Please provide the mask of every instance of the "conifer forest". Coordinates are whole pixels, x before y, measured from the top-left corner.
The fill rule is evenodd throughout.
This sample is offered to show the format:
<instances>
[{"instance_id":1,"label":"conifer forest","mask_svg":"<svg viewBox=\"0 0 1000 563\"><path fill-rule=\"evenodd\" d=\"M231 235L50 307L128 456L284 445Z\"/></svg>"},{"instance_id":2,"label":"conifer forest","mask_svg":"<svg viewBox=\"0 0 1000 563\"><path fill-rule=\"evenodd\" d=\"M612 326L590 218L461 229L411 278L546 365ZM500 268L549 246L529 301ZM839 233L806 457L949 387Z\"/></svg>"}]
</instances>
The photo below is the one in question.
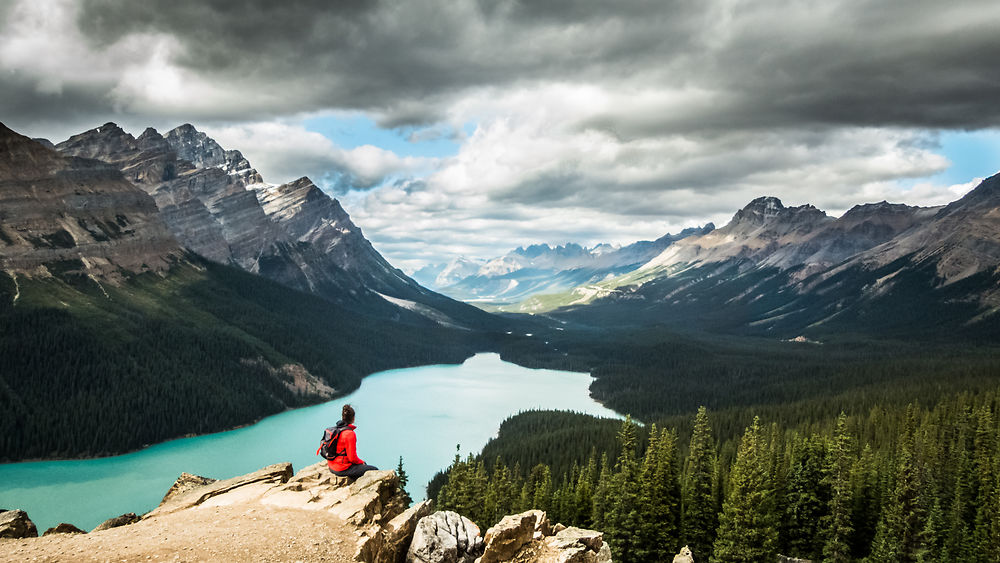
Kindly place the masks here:
<instances>
[{"instance_id":1,"label":"conifer forest","mask_svg":"<svg viewBox=\"0 0 1000 563\"><path fill-rule=\"evenodd\" d=\"M688 544L696 560L726 563L775 561L778 554L817 561L842 562L989 562L1000 558L1000 391L955 394L929 406L876 407L863 414L841 414L820 424L777 424L755 417L738 437L722 438L715 428L721 420L702 406L681 435L676 428L640 424L628 417L622 422L557 412L527 412L509 419L480 456L455 457L451 467L428 487L441 509L456 510L487 528L504 515L535 508L545 510L551 521L603 530L617 562L670 561L679 548ZM560 456L551 463L537 462L558 443Z\"/></svg>"}]
</instances>

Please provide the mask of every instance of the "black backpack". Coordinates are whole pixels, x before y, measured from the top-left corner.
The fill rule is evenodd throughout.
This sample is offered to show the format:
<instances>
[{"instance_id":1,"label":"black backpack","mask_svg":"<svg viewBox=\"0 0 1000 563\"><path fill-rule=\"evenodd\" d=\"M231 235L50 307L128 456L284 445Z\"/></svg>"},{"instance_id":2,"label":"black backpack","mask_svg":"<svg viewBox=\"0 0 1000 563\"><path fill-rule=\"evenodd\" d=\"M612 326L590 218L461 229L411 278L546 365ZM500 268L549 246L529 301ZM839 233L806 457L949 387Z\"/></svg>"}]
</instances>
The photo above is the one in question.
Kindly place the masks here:
<instances>
[{"instance_id":1,"label":"black backpack","mask_svg":"<svg viewBox=\"0 0 1000 563\"><path fill-rule=\"evenodd\" d=\"M325 429L318 452L321 456L328 460L332 460L347 455L346 451L336 453L335 448L339 439L340 434L345 430L349 429L348 425L340 426L329 427Z\"/></svg>"}]
</instances>

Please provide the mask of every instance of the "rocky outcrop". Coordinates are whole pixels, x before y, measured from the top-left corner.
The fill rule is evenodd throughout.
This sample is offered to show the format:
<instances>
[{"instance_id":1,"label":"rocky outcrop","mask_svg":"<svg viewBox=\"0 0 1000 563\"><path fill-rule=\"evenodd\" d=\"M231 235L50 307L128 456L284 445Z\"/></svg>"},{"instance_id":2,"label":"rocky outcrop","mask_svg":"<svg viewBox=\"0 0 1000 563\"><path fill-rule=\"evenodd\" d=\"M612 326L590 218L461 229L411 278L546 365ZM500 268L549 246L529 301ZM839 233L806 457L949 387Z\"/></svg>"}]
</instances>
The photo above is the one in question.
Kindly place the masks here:
<instances>
[{"instance_id":1,"label":"rocky outcrop","mask_svg":"<svg viewBox=\"0 0 1000 563\"><path fill-rule=\"evenodd\" d=\"M284 462L268 466L248 474L189 488L165 495L165 498L157 508L143 517L148 518L194 507L205 503L211 499L239 490L239 494L232 494L225 501L232 502L242 497L247 497L257 492L262 494L275 486L287 482L292 476L292 463Z\"/></svg>"},{"instance_id":2,"label":"rocky outcrop","mask_svg":"<svg viewBox=\"0 0 1000 563\"><path fill-rule=\"evenodd\" d=\"M569 527L552 536L546 537L541 541L541 545L536 552L535 558L530 560L540 563L610 563L611 559L610 548L603 542L603 538L600 532L573 527Z\"/></svg>"},{"instance_id":3,"label":"rocky outcrop","mask_svg":"<svg viewBox=\"0 0 1000 563\"><path fill-rule=\"evenodd\" d=\"M673 557L672 563L694 563L694 558L689 546L684 546L679 552L678 554Z\"/></svg>"},{"instance_id":4,"label":"rocky outcrop","mask_svg":"<svg viewBox=\"0 0 1000 563\"><path fill-rule=\"evenodd\" d=\"M25 511L21 510L4 510L0 512L0 538L30 538L39 536L35 525L30 519Z\"/></svg>"},{"instance_id":5,"label":"rocky outcrop","mask_svg":"<svg viewBox=\"0 0 1000 563\"><path fill-rule=\"evenodd\" d=\"M790 557L782 555L777 555L777 563L812 563L812 560Z\"/></svg>"},{"instance_id":6,"label":"rocky outcrop","mask_svg":"<svg viewBox=\"0 0 1000 563\"><path fill-rule=\"evenodd\" d=\"M535 510L507 517L488 531L485 542L476 523L454 512L432 512L431 500L408 507L409 498L399 485L399 478L394 471L370 471L355 480L332 475L325 461L307 467L293 475L290 463L275 464L242 476L217 481L184 473L171 488L161 505L146 515L125 514L102 523L89 534L69 524L60 524L43 535L64 534L77 536L87 544L71 538L22 541L16 545L18 557L40 555L95 548L94 559L115 560L144 552L135 545L165 536L187 538L203 543L205 537L240 539L242 545L253 544L253 549L219 550L219 546L195 546L182 538L174 547L216 561L222 552L227 560L236 557L249 560L274 557L271 532L278 522L297 521L296 528L309 538L306 545L294 546L298 534L275 528L273 539L293 553L306 553L310 560L327 551L336 551L332 559L376 563L487 563L505 561L524 563L610 563L611 555L599 532L561 525L551 526L544 512ZM23 511L0 511L0 538L25 538L37 536L37 531ZM130 529L103 535L109 529L123 526ZM262 528L258 520L273 522Z\"/></svg>"},{"instance_id":7,"label":"rocky outcrop","mask_svg":"<svg viewBox=\"0 0 1000 563\"><path fill-rule=\"evenodd\" d=\"M374 559L375 563L402 563L406 560L406 556L418 522L432 511L432 504L431 500L425 500L409 508L391 520L382 530L381 548Z\"/></svg>"},{"instance_id":8,"label":"rocky outcrop","mask_svg":"<svg viewBox=\"0 0 1000 563\"><path fill-rule=\"evenodd\" d=\"M197 488L216 482L216 479L199 476L183 472L171 487L165 494L160 504L161 506L171 499Z\"/></svg>"},{"instance_id":9,"label":"rocky outcrop","mask_svg":"<svg viewBox=\"0 0 1000 563\"><path fill-rule=\"evenodd\" d=\"M54 534L81 534L86 533L85 531L80 529L73 524L65 523L61 523L48 529L41 535L46 536Z\"/></svg>"},{"instance_id":10,"label":"rocky outcrop","mask_svg":"<svg viewBox=\"0 0 1000 563\"><path fill-rule=\"evenodd\" d=\"M144 521L191 509L243 505L307 511L323 511L332 515L355 532L354 558L358 561L394 563L402 560L418 521L430 512L431 504L427 501L408 508L408 498L399 486L399 477L392 471L369 471L356 480L332 475L324 461L307 467L293 475L290 463L275 464L245 475L217 481L184 473L180 477L157 508L142 517Z\"/></svg>"},{"instance_id":11,"label":"rocky outcrop","mask_svg":"<svg viewBox=\"0 0 1000 563\"><path fill-rule=\"evenodd\" d=\"M91 533L128 525L138 522L141 518L134 513L126 513L106 520L93 529Z\"/></svg>"},{"instance_id":12,"label":"rocky outcrop","mask_svg":"<svg viewBox=\"0 0 1000 563\"><path fill-rule=\"evenodd\" d=\"M533 510L515 515L508 515L488 530L484 540L478 537L479 530L475 524L454 512L439 512L422 519L418 525L406 561L410 563L498 563L512 561L523 563L608 563L612 561L611 553L600 532L561 525L551 526L545 513L540 510Z\"/></svg>"},{"instance_id":13,"label":"rocky outcrop","mask_svg":"<svg viewBox=\"0 0 1000 563\"><path fill-rule=\"evenodd\" d=\"M483 543L478 526L467 518L451 511L441 511L422 518L418 523L406 557L407 563L473 563L482 552Z\"/></svg>"},{"instance_id":14,"label":"rocky outcrop","mask_svg":"<svg viewBox=\"0 0 1000 563\"><path fill-rule=\"evenodd\" d=\"M499 523L489 529L485 536L485 551L481 563L496 563L510 560L526 543L550 534L542 531L548 531L548 522L544 511L534 510L515 515L505 516ZM536 529L538 534L536 539Z\"/></svg>"}]
</instances>

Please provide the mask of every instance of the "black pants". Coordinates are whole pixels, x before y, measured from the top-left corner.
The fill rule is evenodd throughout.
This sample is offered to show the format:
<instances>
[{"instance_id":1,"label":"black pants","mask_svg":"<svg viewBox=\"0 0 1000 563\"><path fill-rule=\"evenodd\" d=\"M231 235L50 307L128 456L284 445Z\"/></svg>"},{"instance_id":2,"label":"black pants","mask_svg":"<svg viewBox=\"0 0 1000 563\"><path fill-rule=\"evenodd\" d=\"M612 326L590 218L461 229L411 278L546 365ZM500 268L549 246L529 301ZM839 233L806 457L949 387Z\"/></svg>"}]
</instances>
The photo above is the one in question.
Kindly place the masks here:
<instances>
[{"instance_id":1,"label":"black pants","mask_svg":"<svg viewBox=\"0 0 1000 563\"><path fill-rule=\"evenodd\" d=\"M370 470L377 470L378 468L374 466L366 464L355 464L343 471L332 471L332 473L338 476L343 477L355 478L359 477L366 472Z\"/></svg>"}]
</instances>

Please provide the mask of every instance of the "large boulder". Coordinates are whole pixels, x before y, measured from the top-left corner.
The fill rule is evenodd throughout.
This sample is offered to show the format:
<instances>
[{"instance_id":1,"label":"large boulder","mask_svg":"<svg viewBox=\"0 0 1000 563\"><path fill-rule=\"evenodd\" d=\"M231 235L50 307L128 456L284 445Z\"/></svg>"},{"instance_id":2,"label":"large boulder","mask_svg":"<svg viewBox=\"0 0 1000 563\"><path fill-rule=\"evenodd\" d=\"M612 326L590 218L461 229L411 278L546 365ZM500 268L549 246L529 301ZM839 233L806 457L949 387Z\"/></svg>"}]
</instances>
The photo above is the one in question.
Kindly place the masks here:
<instances>
[{"instance_id":1,"label":"large boulder","mask_svg":"<svg viewBox=\"0 0 1000 563\"><path fill-rule=\"evenodd\" d=\"M352 524L360 526L372 523L378 524L391 519L403 511L406 507L402 505L396 497L399 490L399 479L395 472L390 470L380 471L367 471L353 483L348 486L348 497L329 511Z\"/></svg>"},{"instance_id":2,"label":"large boulder","mask_svg":"<svg viewBox=\"0 0 1000 563\"><path fill-rule=\"evenodd\" d=\"M132 524L138 522L141 518L134 513L127 513L106 520L93 529L91 533Z\"/></svg>"},{"instance_id":3,"label":"large boulder","mask_svg":"<svg viewBox=\"0 0 1000 563\"><path fill-rule=\"evenodd\" d=\"M542 530L548 531L548 522L544 512L537 510L533 510L515 515L507 515L497 524L488 530L484 539L485 543L485 549L481 563L497 563L510 560L523 546L534 539L539 539L546 534ZM535 530L539 528L539 538L535 538Z\"/></svg>"},{"instance_id":4,"label":"large boulder","mask_svg":"<svg viewBox=\"0 0 1000 563\"><path fill-rule=\"evenodd\" d=\"M610 552L606 551L602 533L597 531L579 528L571 526L559 532L553 536L547 537L541 542L542 546L534 560L538 563L599 563L610 560Z\"/></svg>"},{"instance_id":5,"label":"large boulder","mask_svg":"<svg viewBox=\"0 0 1000 563\"><path fill-rule=\"evenodd\" d=\"M73 534L86 533L85 531L80 529L74 525L67 523L61 523L48 529L41 535L46 536L54 534Z\"/></svg>"},{"instance_id":6,"label":"large boulder","mask_svg":"<svg viewBox=\"0 0 1000 563\"><path fill-rule=\"evenodd\" d=\"M685 545L678 554L674 556L672 563L694 563L694 558L689 546Z\"/></svg>"},{"instance_id":7,"label":"large boulder","mask_svg":"<svg viewBox=\"0 0 1000 563\"><path fill-rule=\"evenodd\" d=\"M381 547L376 558L374 559L375 563L404 563L413 536L418 522L423 518L431 513L432 507L432 501L426 500L409 508L388 522L381 532L382 536Z\"/></svg>"},{"instance_id":8,"label":"large boulder","mask_svg":"<svg viewBox=\"0 0 1000 563\"><path fill-rule=\"evenodd\" d=\"M0 512L0 538L30 538L39 536L35 524L28 517L27 513L22 510L7 510Z\"/></svg>"},{"instance_id":9,"label":"large boulder","mask_svg":"<svg viewBox=\"0 0 1000 563\"><path fill-rule=\"evenodd\" d=\"M483 550L483 543L478 526L469 519L451 511L435 512L419 520L411 543L406 556L407 563L473 563Z\"/></svg>"}]
</instances>

